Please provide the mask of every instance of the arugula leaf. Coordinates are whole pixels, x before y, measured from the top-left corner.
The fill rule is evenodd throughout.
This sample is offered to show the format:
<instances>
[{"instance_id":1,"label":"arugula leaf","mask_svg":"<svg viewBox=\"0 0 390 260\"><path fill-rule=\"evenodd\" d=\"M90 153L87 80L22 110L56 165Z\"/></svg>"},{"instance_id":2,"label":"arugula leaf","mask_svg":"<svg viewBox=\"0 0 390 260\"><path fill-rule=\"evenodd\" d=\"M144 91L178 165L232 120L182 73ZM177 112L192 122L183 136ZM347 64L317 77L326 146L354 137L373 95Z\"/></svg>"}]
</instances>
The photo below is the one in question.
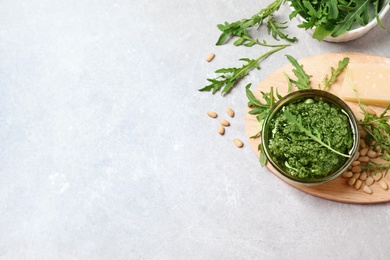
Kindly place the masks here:
<instances>
[{"instance_id":1,"label":"arugula leaf","mask_svg":"<svg viewBox=\"0 0 390 260\"><path fill-rule=\"evenodd\" d=\"M261 142L258 146L259 156L259 160L260 164L262 167L266 165L267 159L267 157L266 157L262 143Z\"/></svg>"},{"instance_id":2,"label":"arugula leaf","mask_svg":"<svg viewBox=\"0 0 390 260\"><path fill-rule=\"evenodd\" d=\"M368 23L369 17L368 9L368 5L370 2L370 0L354 0L356 1L351 1L356 4L352 11L348 12L348 13L342 21L337 25L336 26L332 32L332 36L335 37L339 36L347 31L351 28L353 23L356 21L361 25L364 25Z\"/></svg>"},{"instance_id":3,"label":"arugula leaf","mask_svg":"<svg viewBox=\"0 0 390 260\"><path fill-rule=\"evenodd\" d=\"M295 37L291 38L280 30L288 28L280 25L285 24L282 22L278 22L273 18L273 14L288 0L276 0L270 4L266 7L262 9L257 13L250 18L244 19L230 23L226 22L222 24L218 24L217 28L222 32L217 41L215 45L221 45L228 41L229 37L235 37L239 38L233 44L237 46L239 45L252 46L253 44L257 44L257 40L253 39L248 33L248 29L256 25L260 28L264 21L267 21L268 32L274 39L278 40L278 36L279 37L286 40L290 42L294 42L297 40Z\"/></svg>"},{"instance_id":4,"label":"arugula leaf","mask_svg":"<svg viewBox=\"0 0 390 260\"><path fill-rule=\"evenodd\" d=\"M276 91L276 94L275 94L272 86L269 93L261 92L262 96L264 100L264 103L257 99L254 95L250 90L251 84L246 85L246 95L248 99L248 107L252 108L248 113L252 115L256 115L256 120L260 123L267 117L271 109L277 101L279 99L283 97ZM265 166L267 159L261 142L258 147L259 155L259 161L261 166ZM259 132L249 138L255 139L260 137L262 132L262 124L260 124L260 128Z\"/></svg>"},{"instance_id":5,"label":"arugula leaf","mask_svg":"<svg viewBox=\"0 0 390 260\"><path fill-rule=\"evenodd\" d=\"M278 40L278 36L279 37L286 40L290 42L294 42L298 40L297 39L296 37L291 38L286 34L284 34L280 31L287 28L288 27L284 25L288 22L280 22L276 20L273 16L271 16L268 21L267 28L268 33L270 36L271 34L273 38Z\"/></svg>"},{"instance_id":6,"label":"arugula leaf","mask_svg":"<svg viewBox=\"0 0 390 260\"><path fill-rule=\"evenodd\" d=\"M297 80L292 80L290 77L290 82L294 83L297 88L300 89L311 89L310 80L310 76L307 74L306 73L303 68L303 65L300 65L296 59L289 55L286 55L287 59L288 59L295 69L293 69L293 72L297 78Z\"/></svg>"},{"instance_id":7,"label":"arugula leaf","mask_svg":"<svg viewBox=\"0 0 390 260\"><path fill-rule=\"evenodd\" d=\"M338 76L342 73L347 66L349 62L349 58L347 57L346 56L343 60L338 62L338 66L335 70L332 66L331 69L331 75L329 79L328 76L329 75L325 75L322 81L323 86L323 90L328 90L331 84L333 84L336 80Z\"/></svg>"},{"instance_id":8,"label":"arugula leaf","mask_svg":"<svg viewBox=\"0 0 390 260\"><path fill-rule=\"evenodd\" d=\"M276 94L274 94L274 90L272 86L269 93L261 92L264 102L262 102L256 98L251 90L250 91L251 84L246 85L246 95L248 99L248 105L251 109L248 113L252 115L256 115L256 120L260 123L266 118L270 110L274 105L277 101L279 99L283 97L276 91ZM260 136L261 134L262 129L260 128L259 132L255 135L250 138L256 138Z\"/></svg>"},{"instance_id":9,"label":"arugula leaf","mask_svg":"<svg viewBox=\"0 0 390 260\"><path fill-rule=\"evenodd\" d=\"M279 47L273 49L265 53L256 59L243 58L239 60L246 62L242 67L236 68L237 67L229 68L224 68L216 70L215 73L220 74L217 78L207 79L211 84L199 89L199 91L206 91L210 92L210 91L214 94L223 88L220 94L224 95L231 91L231 90L236 84L239 80L249 74L250 71L254 69L260 69L259 62L274 53L285 48L290 44L281 44L283 45L278 45Z\"/></svg>"},{"instance_id":10,"label":"arugula leaf","mask_svg":"<svg viewBox=\"0 0 390 260\"><path fill-rule=\"evenodd\" d=\"M286 118L292 123L298 127L298 129L304 133L309 137L321 145L325 147L331 151L341 156L349 158L351 155L344 154L334 149L329 145L323 142L318 134L316 135L315 135L308 129L307 129L297 120L295 118L288 110L284 110L283 112Z\"/></svg>"}]
</instances>

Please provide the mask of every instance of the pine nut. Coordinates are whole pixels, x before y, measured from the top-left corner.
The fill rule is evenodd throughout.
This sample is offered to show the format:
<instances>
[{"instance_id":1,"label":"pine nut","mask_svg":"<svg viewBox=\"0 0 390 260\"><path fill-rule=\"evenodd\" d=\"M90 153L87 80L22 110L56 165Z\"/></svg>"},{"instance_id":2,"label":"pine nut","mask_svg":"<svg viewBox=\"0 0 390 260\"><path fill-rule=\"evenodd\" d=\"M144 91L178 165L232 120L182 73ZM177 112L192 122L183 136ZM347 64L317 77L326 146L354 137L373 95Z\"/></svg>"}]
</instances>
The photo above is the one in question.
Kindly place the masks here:
<instances>
[{"instance_id":1,"label":"pine nut","mask_svg":"<svg viewBox=\"0 0 390 260\"><path fill-rule=\"evenodd\" d=\"M207 115L212 118L216 118L217 117L217 113L212 111L207 112Z\"/></svg>"},{"instance_id":2,"label":"pine nut","mask_svg":"<svg viewBox=\"0 0 390 260\"><path fill-rule=\"evenodd\" d=\"M362 156L357 159L361 162L365 162L363 163L368 162L369 162L369 157L367 156Z\"/></svg>"},{"instance_id":3,"label":"pine nut","mask_svg":"<svg viewBox=\"0 0 390 260\"><path fill-rule=\"evenodd\" d=\"M351 171L354 173L361 172L361 167L359 166L355 166L351 168Z\"/></svg>"},{"instance_id":4,"label":"pine nut","mask_svg":"<svg viewBox=\"0 0 390 260\"><path fill-rule=\"evenodd\" d=\"M243 143L240 139L236 138L233 140L233 141L235 145L239 148L243 147Z\"/></svg>"},{"instance_id":5,"label":"pine nut","mask_svg":"<svg viewBox=\"0 0 390 260\"><path fill-rule=\"evenodd\" d=\"M374 115L376 115L376 113L373 109L369 107L365 107L365 111L369 114Z\"/></svg>"},{"instance_id":6,"label":"pine nut","mask_svg":"<svg viewBox=\"0 0 390 260\"><path fill-rule=\"evenodd\" d=\"M235 114L234 110L230 108L227 109L227 114L231 117L233 118Z\"/></svg>"},{"instance_id":7,"label":"pine nut","mask_svg":"<svg viewBox=\"0 0 390 260\"><path fill-rule=\"evenodd\" d=\"M388 185L384 180L380 180L379 183L382 188L382 189L387 190L388 189Z\"/></svg>"},{"instance_id":8,"label":"pine nut","mask_svg":"<svg viewBox=\"0 0 390 260\"><path fill-rule=\"evenodd\" d=\"M376 152L372 150L369 150L367 154L368 157L371 158L376 158L378 156Z\"/></svg>"},{"instance_id":9,"label":"pine nut","mask_svg":"<svg viewBox=\"0 0 390 260\"><path fill-rule=\"evenodd\" d=\"M351 164L351 166L356 166L360 165L360 161L353 161Z\"/></svg>"},{"instance_id":10,"label":"pine nut","mask_svg":"<svg viewBox=\"0 0 390 260\"><path fill-rule=\"evenodd\" d=\"M353 185L355 184L356 180L355 178L350 178L348 181L348 185L352 186Z\"/></svg>"},{"instance_id":11,"label":"pine nut","mask_svg":"<svg viewBox=\"0 0 390 260\"><path fill-rule=\"evenodd\" d=\"M365 185L364 185L362 190L366 193L368 194L372 194L372 190L369 186Z\"/></svg>"},{"instance_id":12,"label":"pine nut","mask_svg":"<svg viewBox=\"0 0 390 260\"><path fill-rule=\"evenodd\" d=\"M370 186L374 183L374 179L370 176L368 177L367 178L365 184L366 182L366 185Z\"/></svg>"},{"instance_id":13,"label":"pine nut","mask_svg":"<svg viewBox=\"0 0 390 260\"><path fill-rule=\"evenodd\" d=\"M349 178L353 176L353 173L349 171L344 172L342 175L344 178Z\"/></svg>"},{"instance_id":14,"label":"pine nut","mask_svg":"<svg viewBox=\"0 0 390 260\"><path fill-rule=\"evenodd\" d=\"M362 181L361 180L357 180L355 184L355 189L357 189L357 190L361 188L362 184Z\"/></svg>"},{"instance_id":15,"label":"pine nut","mask_svg":"<svg viewBox=\"0 0 390 260\"><path fill-rule=\"evenodd\" d=\"M213 60L215 56L215 54L214 53L210 53L206 58L206 61L209 62Z\"/></svg>"},{"instance_id":16,"label":"pine nut","mask_svg":"<svg viewBox=\"0 0 390 260\"><path fill-rule=\"evenodd\" d=\"M382 177L382 173L381 172L377 172L377 173L373 175L373 179L376 181L379 181Z\"/></svg>"},{"instance_id":17,"label":"pine nut","mask_svg":"<svg viewBox=\"0 0 390 260\"><path fill-rule=\"evenodd\" d=\"M354 173L352 177L353 178L357 179L355 180L359 179L359 178L361 174L360 172L358 173Z\"/></svg>"},{"instance_id":18,"label":"pine nut","mask_svg":"<svg viewBox=\"0 0 390 260\"><path fill-rule=\"evenodd\" d=\"M225 131L225 129L221 124L218 128L218 132L220 135L224 135Z\"/></svg>"},{"instance_id":19,"label":"pine nut","mask_svg":"<svg viewBox=\"0 0 390 260\"><path fill-rule=\"evenodd\" d=\"M366 156L368 151L368 148L366 147L360 150L360 156Z\"/></svg>"},{"instance_id":20,"label":"pine nut","mask_svg":"<svg viewBox=\"0 0 390 260\"><path fill-rule=\"evenodd\" d=\"M363 128L360 132L360 137L362 138L366 138L367 133Z\"/></svg>"},{"instance_id":21,"label":"pine nut","mask_svg":"<svg viewBox=\"0 0 390 260\"><path fill-rule=\"evenodd\" d=\"M359 179L363 181L365 181L367 178L367 174L364 170L364 172L362 172Z\"/></svg>"},{"instance_id":22,"label":"pine nut","mask_svg":"<svg viewBox=\"0 0 390 260\"><path fill-rule=\"evenodd\" d=\"M226 120L221 120L220 123L222 126L230 126L230 123Z\"/></svg>"}]
</instances>

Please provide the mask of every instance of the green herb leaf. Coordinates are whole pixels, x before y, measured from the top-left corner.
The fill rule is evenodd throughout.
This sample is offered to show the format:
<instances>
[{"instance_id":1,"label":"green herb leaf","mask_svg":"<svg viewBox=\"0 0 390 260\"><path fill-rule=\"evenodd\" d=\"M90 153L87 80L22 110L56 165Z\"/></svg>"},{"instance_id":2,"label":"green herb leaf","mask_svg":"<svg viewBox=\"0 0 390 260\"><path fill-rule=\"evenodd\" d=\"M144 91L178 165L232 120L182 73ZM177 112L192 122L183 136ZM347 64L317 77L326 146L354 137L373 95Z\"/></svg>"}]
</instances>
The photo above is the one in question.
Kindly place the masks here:
<instances>
[{"instance_id":1,"label":"green herb leaf","mask_svg":"<svg viewBox=\"0 0 390 260\"><path fill-rule=\"evenodd\" d=\"M284 110L283 112L285 116L288 120L299 128L299 130L306 134L309 137L321 145L325 147L331 151L341 156L346 157L351 157L350 155L344 154L334 149L328 144L321 140L321 138L318 133L315 135L308 129L307 129L301 124L300 120L295 119L295 118L288 110Z\"/></svg>"},{"instance_id":2,"label":"green herb leaf","mask_svg":"<svg viewBox=\"0 0 390 260\"><path fill-rule=\"evenodd\" d=\"M300 89L311 89L310 81L310 77L304 70L302 65L300 65L296 59L289 55L286 55L287 59L288 59L295 69L293 69L293 72L297 78L297 80L292 80L290 77L290 82L294 83L297 88Z\"/></svg>"},{"instance_id":3,"label":"green herb leaf","mask_svg":"<svg viewBox=\"0 0 390 260\"><path fill-rule=\"evenodd\" d=\"M266 165L267 159L267 158L264 151L263 145L260 143L258 146L259 156L259 160L260 164L262 167Z\"/></svg>"},{"instance_id":4,"label":"green herb leaf","mask_svg":"<svg viewBox=\"0 0 390 260\"><path fill-rule=\"evenodd\" d=\"M246 95L249 101L248 100L248 105L251 109L248 113L252 115L256 115L256 119L260 124L266 118L269 113L270 110L277 101L277 100L281 98L281 97L277 92L275 98L273 86L270 88L270 92L269 93L261 92L264 102L261 101L256 98L251 90L250 91L251 84L246 85ZM253 138L256 138L260 136L262 131L261 126L259 131L255 136L254 134Z\"/></svg>"},{"instance_id":5,"label":"green herb leaf","mask_svg":"<svg viewBox=\"0 0 390 260\"><path fill-rule=\"evenodd\" d=\"M269 5L261 10L250 18L244 19L230 23L226 22L223 24L218 24L217 27L222 32L216 44L217 45L221 45L225 43L231 37L235 37L240 38L233 43L237 46L240 45L251 46L254 44L258 44L258 41L251 37L247 30L257 24L260 28L264 21L268 19L267 24L270 27L276 26L268 30L268 33L273 36L277 41L278 37L285 39L291 42L295 42L297 38L291 38L281 32L285 27L280 25L285 24L282 22L278 22L271 16L288 0L276 0Z\"/></svg>"},{"instance_id":6,"label":"green herb leaf","mask_svg":"<svg viewBox=\"0 0 390 260\"><path fill-rule=\"evenodd\" d=\"M215 71L218 74L222 74L214 78L206 80L212 83L198 90L203 92L206 91L211 92L214 94L221 90L221 94L224 95L230 92L232 88L236 85L239 80L248 75L251 70L256 69L260 69L259 62L274 53L285 48L290 44L282 44L277 47L265 53L256 59L243 58L239 60L246 62L242 67L236 68L237 67L229 68L222 68Z\"/></svg>"},{"instance_id":7,"label":"green herb leaf","mask_svg":"<svg viewBox=\"0 0 390 260\"><path fill-rule=\"evenodd\" d=\"M343 60L338 62L338 66L335 70L332 66L331 69L331 75L329 79L328 75L325 75L322 81L323 86L323 90L328 90L331 85L335 82L337 78L344 70L347 66L349 62L349 58L347 57L346 56Z\"/></svg>"}]
</instances>

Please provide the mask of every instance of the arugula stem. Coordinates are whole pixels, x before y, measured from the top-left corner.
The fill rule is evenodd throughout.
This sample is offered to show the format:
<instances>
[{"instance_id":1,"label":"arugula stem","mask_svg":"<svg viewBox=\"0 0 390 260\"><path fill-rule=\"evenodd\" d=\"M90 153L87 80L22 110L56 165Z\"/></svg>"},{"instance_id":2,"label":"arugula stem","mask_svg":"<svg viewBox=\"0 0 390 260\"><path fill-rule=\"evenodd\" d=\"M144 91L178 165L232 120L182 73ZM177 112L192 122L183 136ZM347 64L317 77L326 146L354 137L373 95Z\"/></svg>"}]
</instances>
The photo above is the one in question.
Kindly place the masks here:
<instances>
[{"instance_id":1,"label":"arugula stem","mask_svg":"<svg viewBox=\"0 0 390 260\"><path fill-rule=\"evenodd\" d=\"M260 70L259 62L272 54L281 50L285 48L291 44L281 44L277 47L272 49L262 55L256 59L252 59L244 58L240 59L240 60L248 62L239 68L223 68L215 71L214 73L221 74L215 78L211 79L207 79L211 84L199 89L199 91L211 91L213 95L220 90L223 86L221 93L223 95L229 92L236 85L239 80L249 74L249 70L250 71L256 68Z\"/></svg>"},{"instance_id":2,"label":"arugula stem","mask_svg":"<svg viewBox=\"0 0 390 260\"><path fill-rule=\"evenodd\" d=\"M303 132L308 136L321 145L327 148L331 151L341 156L349 158L352 155L347 155L340 152L334 149L330 146L326 144L319 138L311 133L311 131L303 127L287 109L286 111L285 109L284 114L289 121L295 125Z\"/></svg>"}]
</instances>

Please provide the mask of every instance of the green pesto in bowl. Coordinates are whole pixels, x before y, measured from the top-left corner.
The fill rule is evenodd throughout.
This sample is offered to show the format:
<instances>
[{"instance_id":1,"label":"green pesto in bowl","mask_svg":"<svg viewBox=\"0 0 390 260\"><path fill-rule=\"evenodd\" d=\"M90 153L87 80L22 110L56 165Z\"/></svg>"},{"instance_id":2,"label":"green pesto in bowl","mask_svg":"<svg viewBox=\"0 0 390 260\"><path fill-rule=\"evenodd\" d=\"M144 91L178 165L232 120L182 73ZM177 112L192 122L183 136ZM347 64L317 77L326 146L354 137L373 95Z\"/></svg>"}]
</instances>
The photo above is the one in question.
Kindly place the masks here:
<instances>
[{"instance_id":1,"label":"green pesto in bowl","mask_svg":"<svg viewBox=\"0 0 390 260\"><path fill-rule=\"evenodd\" d=\"M264 123L262 139L265 154L272 165L284 176L297 182L309 184L325 182L335 178L348 168L358 148L358 132L356 119L348 106L339 98L327 92L319 90L300 90L292 93L281 99L274 107Z\"/></svg>"}]
</instances>

